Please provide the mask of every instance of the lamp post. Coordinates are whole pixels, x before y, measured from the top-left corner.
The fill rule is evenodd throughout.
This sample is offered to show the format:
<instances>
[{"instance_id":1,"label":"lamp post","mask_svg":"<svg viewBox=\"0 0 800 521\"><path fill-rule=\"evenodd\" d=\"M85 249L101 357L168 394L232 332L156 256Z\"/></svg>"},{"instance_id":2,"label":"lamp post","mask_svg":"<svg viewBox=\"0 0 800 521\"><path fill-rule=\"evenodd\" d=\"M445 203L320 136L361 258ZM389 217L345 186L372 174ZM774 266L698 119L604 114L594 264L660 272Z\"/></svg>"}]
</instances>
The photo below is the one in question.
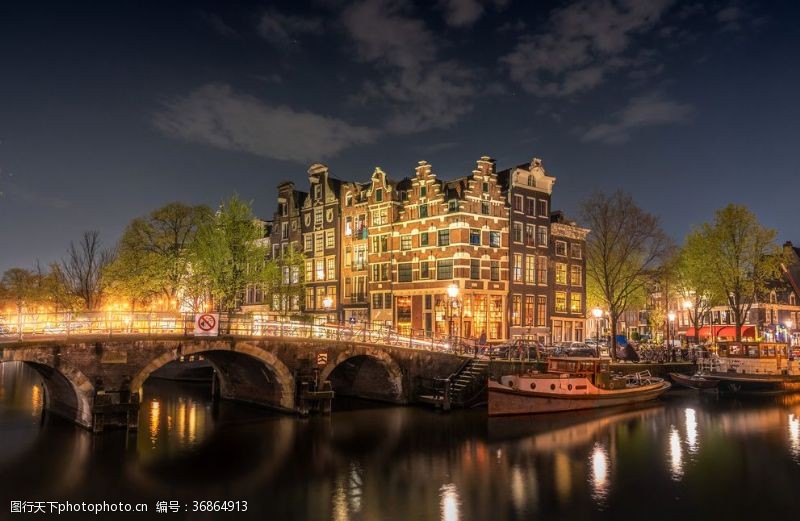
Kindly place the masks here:
<instances>
[{"instance_id":1,"label":"lamp post","mask_svg":"<svg viewBox=\"0 0 800 521\"><path fill-rule=\"evenodd\" d=\"M453 336L453 320L454 310L456 302L459 292L459 288L454 282L448 286L447 291L448 296L450 300L448 304L449 312L449 337L451 346L452 346Z\"/></svg>"},{"instance_id":2,"label":"lamp post","mask_svg":"<svg viewBox=\"0 0 800 521\"><path fill-rule=\"evenodd\" d=\"M672 342L670 340L670 336L674 337L674 323L676 316L675 311L668 311L668 317L669 323L667 339L669 351L671 357L675 362L673 352L674 354Z\"/></svg>"},{"instance_id":3,"label":"lamp post","mask_svg":"<svg viewBox=\"0 0 800 521\"><path fill-rule=\"evenodd\" d=\"M333 299L328 295L326 295L323 299L322 303L324 308L326 312L326 321L328 321L330 317L330 315L329 314L333 304Z\"/></svg>"},{"instance_id":4,"label":"lamp post","mask_svg":"<svg viewBox=\"0 0 800 521\"><path fill-rule=\"evenodd\" d=\"M600 321L601 316L602 317L603 313L602 309L598 307L592 308L592 315L595 319L596 335L596 348L598 353L600 352L599 349Z\"/></svg>"},{"instance_id":5,"label":"lamp post","mask_svg":"<svg viewBox=\"0 0 800 521\"><path fill-rule=\"evenodd\" d=\"M688 299L683 302L683 308L687 315L688 321L690 325L694 323L692 321L689 317L691 316L691 310L694 304ZM699 324L694 324L696 343L699 343ZM688 347L688 338L687 340L687 349Z\"/></svg>"}]
</instances>

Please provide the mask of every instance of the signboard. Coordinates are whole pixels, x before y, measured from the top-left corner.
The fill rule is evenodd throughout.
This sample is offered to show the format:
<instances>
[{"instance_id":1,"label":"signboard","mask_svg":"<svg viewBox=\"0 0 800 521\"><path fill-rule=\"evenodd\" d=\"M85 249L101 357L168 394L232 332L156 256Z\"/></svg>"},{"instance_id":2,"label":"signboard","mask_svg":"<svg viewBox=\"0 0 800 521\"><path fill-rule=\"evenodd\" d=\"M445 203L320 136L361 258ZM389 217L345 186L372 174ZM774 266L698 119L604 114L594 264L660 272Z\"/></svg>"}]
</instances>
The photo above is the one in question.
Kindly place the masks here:
<instances>
[{"instance_id":1,"label":"signboard","mask_svg":"<svg viewBox=\"0 0 800 521\"><path fill-rule=\"evenodd\" d=\"M219 314L211 313L204 313L200 314L196 314L194 322L194 336L218 336L219 332Z\"/></svg>"},{"instance_id":2,"label":"signboard","mask_svg":"<svg viewBox=\"0 0 800 521\"><path fill-rule=\"evenodd\" d=\"M103 364L127 364L127 352L120 350L121 351L114 350L104 349L101 354L100 361Z\"/></svg>"},{"instance_id":3,"label":"signboard","mask_svg":"<svg viewBox=\"0 0 800 521\"><path fill-rule=\"evenodd\" d=\"M328 361L328 353L326 352L320 352L316 354L316 362L318 366L323 366L327 365Z\"/></svg>"}]
</instances>

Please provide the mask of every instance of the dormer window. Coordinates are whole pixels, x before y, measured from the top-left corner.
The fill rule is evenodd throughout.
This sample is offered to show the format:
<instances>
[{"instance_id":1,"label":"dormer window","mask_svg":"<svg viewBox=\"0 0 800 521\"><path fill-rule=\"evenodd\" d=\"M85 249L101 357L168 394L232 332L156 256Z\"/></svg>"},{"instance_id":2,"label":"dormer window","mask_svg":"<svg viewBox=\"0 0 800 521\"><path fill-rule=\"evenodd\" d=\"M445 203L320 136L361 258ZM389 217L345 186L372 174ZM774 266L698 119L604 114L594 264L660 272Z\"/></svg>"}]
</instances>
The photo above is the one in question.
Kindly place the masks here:
<instances>
[{"instance_id":1,"label":"dormer window","mask_svg":"<svg viewBox=\"0 0 800 521\"><path fill-rule=\"evenodd\" d=\"M348 193L346 196L346 205L347 207L351 207L353 203L353 197L351 193Z\"/></svg>"},{"instance_id":2,"label":"dormer window","mask_svg":"<svg viewBox=\"0 0 800 521\"><path fill-rule=\"evenodd\" d=\"M489 183L487 182L483 182L482 188L483 186L483 191L484 193L488 193L489 191Z\"/></svg>"},{"instance_id":3,"label":"dormer window","mask_svg":"<svg viewBox=\"0 0 800 521\"><path fill-rule=\"evenodd\" d=\"M383 200L383 189L377 189L375 192L375 201L378 202L382 202Z\"/></svg>"},{"instance_id":4,"label":"dormer window","mask_svg":"<svg viewBox=\"0 0 800 521\"><path fill-rule=\"evenodd\" d=\"M422 186L420 187L420 191L419 193L420 197L426 197L427 193L427 188L426 186Z\"/></svg>"},{"instance_id":5,"label":"dormer window","mask_svg":"<svg viewBox=\"0 0 800 521\"><path fill-rule=\"evenodd\" d=\"M314 199L317 200L321 199L322 193L322 188L320 184L315 184L313 189L314 193Z\"/></svg>"}]
</instances>

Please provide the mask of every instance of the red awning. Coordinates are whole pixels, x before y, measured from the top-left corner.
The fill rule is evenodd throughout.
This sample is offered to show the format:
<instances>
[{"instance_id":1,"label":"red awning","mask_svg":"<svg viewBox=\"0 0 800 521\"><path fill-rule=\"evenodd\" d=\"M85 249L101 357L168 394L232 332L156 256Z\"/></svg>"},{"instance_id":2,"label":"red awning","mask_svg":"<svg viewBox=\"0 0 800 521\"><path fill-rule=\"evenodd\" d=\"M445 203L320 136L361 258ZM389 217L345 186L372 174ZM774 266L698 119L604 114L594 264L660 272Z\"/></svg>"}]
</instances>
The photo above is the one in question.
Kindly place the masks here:
<instances>
[{"instance_id":1,"label":"red awning","mask_svg":"<svg viewBox=\"0 0 800 521\"><path fill-rule=\"evenodd\" d=\"M713 326L701 326L699 333L699 337L711 337L713 334L717 339L724 338L729 338L734 339L736 330L735 326L729 326L715 325L712 332L711 327ZM742 326L742 338L755 338L755 326ZM686 337L696 337L695 328L689 328L686 332Z\"/></svg>"}]
</instances>

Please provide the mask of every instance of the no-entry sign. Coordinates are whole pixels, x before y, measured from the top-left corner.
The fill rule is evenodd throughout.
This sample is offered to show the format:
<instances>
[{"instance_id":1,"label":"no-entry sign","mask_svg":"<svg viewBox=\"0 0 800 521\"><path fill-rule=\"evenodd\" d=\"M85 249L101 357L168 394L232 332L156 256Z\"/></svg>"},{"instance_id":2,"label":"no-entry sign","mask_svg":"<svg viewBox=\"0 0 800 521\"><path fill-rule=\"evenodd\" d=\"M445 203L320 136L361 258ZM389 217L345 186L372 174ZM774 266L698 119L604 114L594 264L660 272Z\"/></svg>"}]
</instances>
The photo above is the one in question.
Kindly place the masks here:
<instances>
[{"instance_id":1,"label":"no-entry sign","mask_svg":"<svg viewBox=\"0 0 800 521\"><path fill-rule=\"evenodd\" d=\"M207 313L200 314L196 314L194 324L194 336L218 336L219 328L219 314Z\"/></svg>"}]
</instances>

